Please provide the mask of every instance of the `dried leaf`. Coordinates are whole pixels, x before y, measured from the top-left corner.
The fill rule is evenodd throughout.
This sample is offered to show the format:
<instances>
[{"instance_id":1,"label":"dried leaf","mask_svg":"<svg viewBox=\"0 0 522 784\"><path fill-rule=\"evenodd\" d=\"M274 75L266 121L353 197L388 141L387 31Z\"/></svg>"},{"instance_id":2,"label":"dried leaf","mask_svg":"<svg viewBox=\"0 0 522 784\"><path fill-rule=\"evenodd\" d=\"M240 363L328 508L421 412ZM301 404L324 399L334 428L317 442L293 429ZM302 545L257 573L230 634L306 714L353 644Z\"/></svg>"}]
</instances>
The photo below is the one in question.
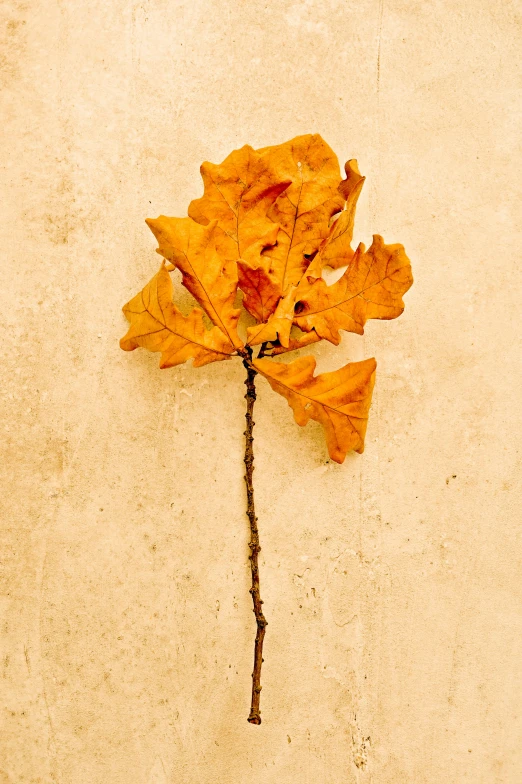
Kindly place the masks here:
<instances>
[{"instance_id":1,"label":"dried leaf","mask_svg":"<svg viewBox=\"0 0 522 784\"><path fill-rule=\"evenodd\" d=\"M247 343L252 346L267 342L274 342L278 340L282 346L288 348L294 313L294 306L297 287L292 286L284 297L281 298L274 313L270 317L267 322L251 327L247 329Z\"/></svg>"},{"instance_id":2,"label":"dried leaf","mask_svg":"<svg viewBox=\"0 0 522 784\"><path fill-rule=\"evenodd\" d=\"M361 192L365 178L360 175L357 165L357 161L351 160L346 163L345 167L348 177L338 189L345 194L347 199L346 207L339 215L332 225L328 238L318 255L324 268L327 266L336 269L349 264L355 252L351 247L357 201Z\"/></svg>"},{"instance_id":3,"label":"dried leaf","mask_svg":"<svg viewBox=\"0 0 522 784\"><path fill-rule=\"evenodd\" d=\"M189 203L188 215L199 224L205 225L214 220L218 221L220 227L229 239L227 250L229 257L234 259L243 258L250 246L273 229L273 222L267 218L267 212L280 194L290 183L290 178L281 177L272 167L269 160L261 155L247 144L240 149L233 151L221 164L203 163L200 169L204 185L204 196Z\"/></svg>"},{"instance_id":4,"label":"dried leaf","mask_svg":"<svg viewBox=\"0 0 522 784\"><path fill-rule=\"evenodd\" d=\"M277 280L280 293L284 294L289 286L298 284L309 264L308 256L315 252L327 236L331 217L343 209L344 199L338 190L341 180L337 156L318 134L309 134L295 138L284 144L263 148L258 151L277 172L279 179L292 181L289 187L282 192L267 215L280 226L276 246L263 254L271 260L271 267Z\"/></svg>"},{"instance_id":5,"label":"dried leaf","mask_svg":"<svg viewBox=\"0 0 522 784\"><path fill-rule=\"evenodd\" d=\"M364 440L375 377L376 361L372 359L350 363L336 371L313 376L317 361L312 357L308 356L296 360L288 365L267 359L258 359L253 362L255 367L268 381L274 390L286 398L294 413L295 422L304 427L310 419L317 421L324 427L330 458L342 464L348 451L353 450L360 453L364 450Z\"/></svg>"},{"instance_id":6,"label":"dried leaf","mask_svg":"<svg viewBox=\"0 0 522 784\"><path fill-rule=\"evenodd\" d=\"M362 243L358 248L352 261L341 278L329 287L322 278L314 280L305 294L301 296L295 307L295 322L304 331L308 332L313 329L321 337L337 345L341 338L339 329L362 334L367 320L371 318L391 319L400 315L404 309L402 296L410 287L413 281L409 260L401 244L385 245L381 235L374 235L371 247L365 252Z\"/></svg>"},{"instance_id":7,"label":"dried leaf","mask_svg":"<svg viewBox=\"0 0 522 784\"><path fill-rule=\"evenodd\" d=\"M356 159L350 159L345 164L346 179L341 182L339 186L339 191L347 202L348 203L346 208L350 209L348 204L352 204L354 209L365 178L360 173Z\"/></svg>"},{"instance_id":8,"label":"dried leaf","mask_svg":"<svg viewBox=\"0 0 522 784\"><path fill-rule=\"evenodd\" d=\"M195 367L230 358L234 352L234 347L218 327L206 330L203 320L203 312L197 307L186 317L178 310L172 301L173 285L167 268L163 264L159 271L138 295L124 305L123 312L132 325L120 342L122 350L131 351L141 346L153 352L161 352L160 368L166 368L181 364L193 357Z\"/></svg>"},{"instance_id":9,"label":"dried leaf","mask_svg":"<svg viewBox=\"0 0 522 784\"><path fill-rule=\"evenodd\" d=\"M216 327L207 332L199 309L184 318L171 301L172 290L166 266L125 309L132 326L121 343L128 351L140 345L162 352L162 367L193 357L196 365L237 354L249 363L248 355L237 331L240 311L233 306L238 288L243 292L242 305L258 322L247 329L247 346L263 345L261 356L275 356L326 339L338 345L341 329L362 334L367 318L394 319L404 308L402 297L412 283L410 265L402 245L386 245L378 234L367 252L362 244L354 251L351 247L356 206L364 181L354 158L346 163L343 180L336 155L318 134L307 134L278 145L255 150L247 145L233 152L220 164L203 163L201 170L204 186L203 196L190 202L188 218L161 217L147 222L160 243L158 250L171 267L181 270L184 286L191 292ZM313 377L315 361L309 356L287 366L264 358L254 361L277 391L286 395L300 424L313 417L324 425L331 455L340 461L348 449L362 450L367 409L369 405L375 361L351 364L334 373ZM347 271L330 287L321 276L326 267L338 269L344 266Z\"/></svg>"},{"instance_id":10,"label":"dried leaf","mask_svg":"<svg viewBox=\"0 0 522 784\"><path fill-rule=\"evenodd\" d=\"M259 322L266 322L274 310L280 298L280 294L276 278L271 269L270 259L263 256L262 252L276 243L279 225L273 225L267 234L256 242L251 244L244 254L244 258L238 260L238 268L239 288L244 292L243 306Z\"/></svg>"},{"instance_id":11,"label":"dried leaf","mask_svg":"<svg viewBox=\"0 0 522 784\"><path fill-rule=\"evenodd\" d=\"M162 217L146 221L159 243L158 252L182 272L184 285L200 304L214 324L218 326L237 349L243 345L237 333L237 326L240 310L233 307L238 281L236 264L234 260L223 258L218 249L223 233L217 226L217 221L213 221L206 226L202 226L189 218Z\"/></svg>"},{"instance_id":12,"label":"dried leaf","mask_svg":"<svg viewBox=\"0 0 522 784\"><path fill-rule=\"evenodd\" d=\"M352 159L345 164L347 179L342 181L338 189L347 199L346 207L332 222L327 237L320 247L318 252L309 265L299 284L299 291L296 299L299 300L309 289L314 280L321 278L322 272L325 267L336 269L348 265L353 258L354 252L351 246L352 241L356 206L365 178L360 175L356 160Z\"/></svg>"}]
</instances>

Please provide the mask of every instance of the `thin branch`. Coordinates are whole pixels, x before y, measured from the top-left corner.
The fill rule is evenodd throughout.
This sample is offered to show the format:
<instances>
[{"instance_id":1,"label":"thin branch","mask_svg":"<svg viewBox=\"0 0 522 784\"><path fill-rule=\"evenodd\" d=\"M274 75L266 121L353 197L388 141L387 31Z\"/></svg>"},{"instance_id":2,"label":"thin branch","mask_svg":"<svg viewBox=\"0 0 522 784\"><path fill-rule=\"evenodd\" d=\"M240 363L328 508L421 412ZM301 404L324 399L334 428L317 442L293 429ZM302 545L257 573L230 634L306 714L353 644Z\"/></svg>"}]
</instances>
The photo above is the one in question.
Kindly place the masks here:
<instances>
[{"instance_id":1,"label":"thin branch","mask_svg":"<svg viewBox=\"0 0 522 784\"><path fill-rule=\"evenodd\" d=\"M262 601L260 595L260 587L258 561L258 555L260 551L259 535L254 505L253 471L254 467L253 440L252 430L254 426L253 413L254 403L256 399L255 378L257 373L251 364L252 354L252 349L247 346L248 357L242 361L248 373L245 382L247 390L245 397L247 402L245 440L245 455L244 460L246 468L245 478L247 494L247 515L249 520L251 536L249 544L250 552L249 559L251 564L252 586L250 590L257 627L255 643L254 664L252 675L252 692L250 714L248 718L249 723L260 725L261 721L260 710L261 674L263 644L267 622L262 611Z\"/></svg>"},{"instance_id":2,"label":"thin branch","mask_svg":"<svg viewBox=\"0 0 522 784\"><path fill-rule=\"evenodd\" d=\"M267 341L262 343L257 356L257 359L260 359L264 357L268 347L268 343L271 341Z\"/></svg>"}]
</instances>

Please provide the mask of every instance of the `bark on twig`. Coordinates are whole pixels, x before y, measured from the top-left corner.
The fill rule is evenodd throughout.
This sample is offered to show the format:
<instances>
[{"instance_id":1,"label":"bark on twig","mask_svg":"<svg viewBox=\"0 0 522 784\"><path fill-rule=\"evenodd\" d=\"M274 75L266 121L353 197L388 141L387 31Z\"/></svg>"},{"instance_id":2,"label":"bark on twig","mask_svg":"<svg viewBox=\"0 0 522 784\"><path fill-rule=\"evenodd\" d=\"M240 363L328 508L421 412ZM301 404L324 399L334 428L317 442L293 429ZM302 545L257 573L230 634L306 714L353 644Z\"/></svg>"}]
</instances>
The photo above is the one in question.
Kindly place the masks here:
<instances>
[{"instance_id":1,"label":"bark on twig","mask_svg":"<svg viewBox=\"0 0 522 784\"><path fill-rule=\"evenodd\" d=\"M251 536L249 544L250 552L249 559L251 564L252 586L250 590L257 627L255 643L254 664L252 675L252 693L250 714L247 720L253 724L261 724L260 706L262 655L265 630L267 623L262 611L262 601L260 595L260 587L258 561L258 555L260 551L259 535L258 531L254 505L253 472L254 467L253 440L252 430L254 426L253 413L254 403L256 399L255 378L258 372L251 366L252 350L247 346L248 358L244 358L243 363L247 371L247 376L245 383L247 390L245 397L247 402L245 440L245 455L244 460L246 468L245 478L247 495L247 515L249 520Z\"/></svg>"}]
</instances>

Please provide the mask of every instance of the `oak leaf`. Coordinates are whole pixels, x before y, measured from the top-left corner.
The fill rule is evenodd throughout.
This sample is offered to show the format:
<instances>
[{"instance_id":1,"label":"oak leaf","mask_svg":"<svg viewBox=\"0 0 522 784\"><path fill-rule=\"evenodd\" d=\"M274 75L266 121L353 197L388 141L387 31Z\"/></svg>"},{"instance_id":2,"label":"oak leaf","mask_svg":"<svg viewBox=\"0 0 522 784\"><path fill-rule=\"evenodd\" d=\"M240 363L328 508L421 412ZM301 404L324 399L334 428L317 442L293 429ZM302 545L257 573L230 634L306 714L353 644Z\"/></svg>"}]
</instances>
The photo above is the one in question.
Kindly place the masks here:
<instances>
[{"instance_id":1,"label":"oak leaf","mask_svg":"<svg viewBox=\"0 0 522 784\"><path fill-rule=\"evenodd\" d=\"M199 303L212 321L228 338L235 347L242 347L242 342L237 333L237 326L240 310L233 307L238 283L237 268L234 260L222 256L218 249L223 234L217 225L217 221L213 221L206 226L202 226L188 218L167 217L163 215L156 219L150 219L146 221L159 243L158 253L170 262L181 271L183 284Z\"/></svg>"},{"instance_id":2,"label":"oak leaf","mask_svg":"<svg viewBox=\"0 0 522 784\"><path fill-rule=\"evenodd\" d=\"M343 181L339 187L339 191L347 198L345 208L337 217L331 226L329 234L318 254L323 267L337 269L348 264L355 253L351 246L353 235L356 206L365 180L358 170L357 161L349 160L345 165L347 179Z\"/></svg>"},{"instance_id":3,"label":"oak leaf","mask_svg":"<svg viewBox=\"0 0 522 784\"><path fill-rule=\"evenodd\" d=\"M346 180L343 180L338 189L346 199L345 209L336 216L330 226L328 235L311 261L299 283L299 288L296 300L300 299L308 291L315 280L321 278L323 270L327 267L335 269L348 265L354 256L354 251L351 246L353 235L356 206L365 179L359 172L356 159L352 159L345 164Z\"/></svg>"},{"instance_id":4,"label":"oak leaf","mask_svg":"<svg viewBox=\"0 0 522 784\"><path fill-rule=\"evenodd\" d=\"M345 164L345 169L346 179L342 181L339 187L339 191L347 202L346 209L354 213L357 201L365 179L360 173L356 159L349 159Z\"/></svg>"},{"instance_id":5,"label":"oak leaf","mask_svg":"<svg viewBox=\"0 0 522 784\"><path fill-rule=\"evenodd\" d=\"M341 339L339 331L341 329L363 335L365 322L369 319L394 319L404 311L403 295L413 283L410 262L401 244L385 245L381 235L374 235L372 244L366 253L362 244L358 248L351 262L340 279L329 287L323 278L315 279L295 306L295 322L305 332L315 331L318 336L338 345Z\"/></svg>"},{"instance_id":6,"label":"oak leaf","mask_svg":"<svg viewBox=\"0 0 522 784\"><path fill-rule=\"evenodd\" d=\"M267 342L273 342L278 341L284 347L289 348L290 333L294 316L294 309L297 286L292 286L288 290L286 295L280 299L274 312L269 318L267 322L256 325L247 329L247 343L251 346L258 345Z\"/></svg>"},{"instance_id":7,"label":"oak leaf","mask_svg":"<svg viewBox=\"0 0 522 784\"><path fill-rule=\"evenodd\" d=\"M281 180L288 180L292 183L281 193L268 213L268 217L280 227L276 245L263 254L269 259L281 295L285 294L289 286L298 284L309 264L307 257L315 253L327 236L331 217L343 209L345 199L338 189L341 184L341 177L337 156L317 133L297 137L284 144L264 148L257 150L277 173Z\"/></svg>"},{"instance_id":8,"label":"oak leaf","mask_svg":"<svg viewBox=\"0 0 522 784\"><path fill-rule=\"evenodd\" d=\"M318 248L308 245L309 254L303 251L299 274L297 297L289 292L295 292L295 284L290 287L285 295L278 299L279 293L285 284L277 284L274 261L280 247L286 246L280 232L274 248L267 245L262 249L267 252L250 264L240 260L239 267L240 288L246 293L243 303L247 310L260 322L265 322L266 326L251 327L248 331L248 344L257 345L268 341L275 342L272 355L303 347L321 339L319 335L314 336L309 332L307 337L301 336L297 339L290 337L291 322L289 293L293 302L308 291L314 280L321 277L322 271L326 266L336 269L349 263L355 254L351 247L356 204L365 178L359 173L356 160L350 160L345 164L346 180L340 181L337 164L333 183L347 201L344 209L335 218ZM309 136L293 140L283 147L292 149L295 155L300 148L299 142L306 139L312 151L319 141L313 137ZM281 194L272 209L272 214L281 209L280 203L292 198L294 188L293 184ZM291 229L299 234L300 215ZM302 161L301 166L297 166L298 176L302 178ZM326 231L327 223L325 219L322 231ZM289 175L293 172L287 167L285 173ZM275 148L267 148L264 155ZM343 201L338 198L337 205Z\"/></svg>"},{"instance_id":9,"label":"oak leaf","mask_svg":"<svg viewBox=\"0 0 522 784\"><path fill-rule=\"evenodd\" d=\"M324 428L329 454L334 461L342 464L348 451L363 452L368 415L375 378L376 363L374 359L369 359L359 362L350 363L336 371L324 373L314 377L316 362L314 357L303 357L287 365L267 359L256 359L253 363L257 371L267 379L273 390L285 397L293 410L295 421L303 427L311 419L318 421Z\"/></svg>"},{"instance_id":10,"label":"oak leaf","mask_svg":"<svg viewBox=\"0 0 522 784\"><path fill-rule=\"evenodd\" d=\"M290 184L289 178L282 177L274 170L269 161L247 144L240 149L233 151L221 164L203 163L200 169L204 185L204 196L190 202L188 213L193 220L204 225L216 219L229 241L225 252L235 259L242 258L251 245L272 232L274 228L273 222L267 218L267 212L279 196Z\"/></svg>"},{"instance_id":11,"label":"oak leaf","mask_svg":"<svg viewBox=\"0 0 522 784\"><path fill-rule=\"evenodd\" d=\"M242 258L237 261L238 269L239 287L243 293L243 307L260 323L266 322L275 309L280 298L280 292L274 272L271 268L270 259L262 255L264 250L276 244L279 227L276 223L261 239L251 244L245 251Z\"/></svg>"},{"instance_id":12,"label":"oak leaf","mask_svg":"<svg viewBox=\"0 0 522 784\"><path fill-rule=\"evenodd\" d=\"M120 342L122 350L131 351L141 346L153 352L161 352L160 368L172 367L193 358L193 365L197 367L216 361L229 359L234 352L234 347L218 327L207 330L203 321L203 311L195 307L188 316L184 316L173 303L173 283L164 263L159 271L139 294L138 294L123 307L123 312L132 325Z\"/></svg>"}]
</instances>

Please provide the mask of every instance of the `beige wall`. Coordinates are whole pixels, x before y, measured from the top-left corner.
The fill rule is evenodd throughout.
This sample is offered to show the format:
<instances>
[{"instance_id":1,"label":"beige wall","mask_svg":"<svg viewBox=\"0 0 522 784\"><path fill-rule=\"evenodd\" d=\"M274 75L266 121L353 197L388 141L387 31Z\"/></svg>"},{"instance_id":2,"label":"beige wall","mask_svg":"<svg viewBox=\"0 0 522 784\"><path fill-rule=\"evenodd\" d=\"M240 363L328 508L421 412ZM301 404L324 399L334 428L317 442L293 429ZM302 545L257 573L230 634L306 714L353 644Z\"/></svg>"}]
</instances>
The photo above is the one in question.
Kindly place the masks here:
<instances>
[{"instance_id":1,"label":"beige wall","mask_svg":"<svg viewBox=\"0 0 522 784\"><path fill-rule=\"evenodd\" d=\"M520 149L517 136L521 9L515 2L363 0L143 0L9 0L3 4L2 79L3 219L1 225L3 338L2 420L5 486L1 496L0 783L37 784L518 784L522 781L520 497L516 491L520 417L519 296L515 265L520 249ZM268 621L260 728L247 724L254 624L250 605L242 469L244 390L240 363L158 371L156 354L121 352L117 344L126 327L120 308L156 271L155 243L143 220L162 213L182 215L201 190L198 165L206 159L217 162L237 146L274 144L306 132L319 132L342 158L356 157L367 179L356 225L356 239L369 243L373 231L405 244L416 280L399 321L369 323L365 337L347 336L340 347L316 346L319 369L331 369L353 359L376 355L378 375L365 452L339 466L328 461L320 426L296 427L286 403L261 382L256 417L256 488L263 549L262 584Z\"/></svg>"}]
</instances>

